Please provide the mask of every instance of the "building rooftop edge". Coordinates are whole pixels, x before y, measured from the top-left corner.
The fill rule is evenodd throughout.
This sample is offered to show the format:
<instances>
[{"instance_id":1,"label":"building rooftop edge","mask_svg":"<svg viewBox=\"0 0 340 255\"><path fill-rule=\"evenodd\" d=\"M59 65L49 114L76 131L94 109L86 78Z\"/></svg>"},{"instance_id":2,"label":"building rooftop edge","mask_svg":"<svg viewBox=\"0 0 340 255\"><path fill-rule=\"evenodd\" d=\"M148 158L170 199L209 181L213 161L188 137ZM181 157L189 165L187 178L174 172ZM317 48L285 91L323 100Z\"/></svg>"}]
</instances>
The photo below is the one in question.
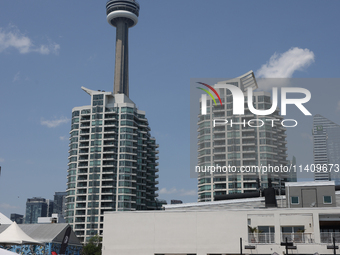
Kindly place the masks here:
<instances>
[{"instance_id":1,"label":"building rooftop edge","mask_svg":"<svg viewBox=\"0 0 340 255\"><path fill-rule=\"evenodd\" d=\"M335 186L335 182L333 181L312 181L308 182L286 182L285 185L287 187L298 186L302 187L309 186Z\"/></svg>"},{"instance_id":2,"label":"building rooftop edge","mask_svg":"<svg viewBox=\"0 0 340 255\"><path fill-rule=\"evenodd\" d=\"M274 211L284 211L282 210L291 211L307 211L311 210L316 211L330 211L330 213L333 213L333 211L337 212L339 211L339 207L301 207L297 208L279 207L268 207L270 208L262 207L257 207L253 208L226 208L222 210L220 209L222 208L208 208L206 209L202 208L195 210L185 210L184 208L181 210L143 210L137 211L139 210L133 211L108 211L104 212L104 215L109 214L113 214L140 213L172 213L185 212L189 213L194 212L210 212L231 211L247 211L251 214L255 211L265 212Z\"/></svg>"}]
</instances>

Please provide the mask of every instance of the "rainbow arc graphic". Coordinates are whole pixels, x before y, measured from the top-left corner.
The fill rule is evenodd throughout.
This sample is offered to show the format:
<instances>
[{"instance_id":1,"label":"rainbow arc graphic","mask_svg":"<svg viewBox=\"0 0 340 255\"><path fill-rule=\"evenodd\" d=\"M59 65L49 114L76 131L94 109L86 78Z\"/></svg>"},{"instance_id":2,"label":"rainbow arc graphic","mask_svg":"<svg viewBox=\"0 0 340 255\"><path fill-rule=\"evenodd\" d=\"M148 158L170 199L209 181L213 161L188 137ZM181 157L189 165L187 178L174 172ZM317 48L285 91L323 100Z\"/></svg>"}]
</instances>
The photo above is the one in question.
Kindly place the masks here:
<instances>
[{"instance_id":1,"label":"rainbow arc graphic","mask_svg":"<svg viewBox=\"0 0 340 255\"><path fill-rule=\"evenodd\" d=\"M202 94L201 103L202 103L201 110L201 114L204 115L207 113L206 98L206 94ZM211 90L217 97L219 101L221 106L222 106L222 102L220 97L216 90L211 86L207 84L200 82L196 82L198 83L205 86ZM196 87L206 92L212 99L214 102L216 106L217 104L215 98L212 93L208 90L200 87Z\"/></svg>"},{"instance_id":2,"label":"rainbow arc graphic","mask_svg":"<svg viewBox=\"0 0 340 255\"><path fill-rule=\"evenodd\" d=\"M207 87L212 91L213 91L219 100L219 101L222 106L222 102L220 97L216 90L211 86L207 84L200 82L196 82ZM214 97L209 90L203 88L197 87L197 88L202 90L206 92L213 100L215 104L216 105L217 105L216 101Z\"/></svg>"}]
</instances>

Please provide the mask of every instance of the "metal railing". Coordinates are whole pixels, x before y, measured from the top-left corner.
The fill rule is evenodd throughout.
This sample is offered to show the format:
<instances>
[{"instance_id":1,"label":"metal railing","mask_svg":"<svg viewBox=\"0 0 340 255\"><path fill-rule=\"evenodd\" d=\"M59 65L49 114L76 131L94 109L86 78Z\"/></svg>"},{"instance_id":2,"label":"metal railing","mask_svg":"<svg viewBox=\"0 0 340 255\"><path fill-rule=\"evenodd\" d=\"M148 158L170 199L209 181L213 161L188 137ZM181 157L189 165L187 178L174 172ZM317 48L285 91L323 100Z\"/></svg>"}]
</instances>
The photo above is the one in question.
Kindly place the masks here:
<instances>
[{"instance_id":1,"label":"metal railing","mask_svg":"<svg viewBox=\"0 0 340 255\"><path fill-rule=\"evenodd\" d=\"M288 242L299 243L314 243L314 237L312 233L281 233L281 241L284 242L286 241L286 237Z\"/></svg>"},{"instance_id":2,"label":"metal railing","mask_svg":"<svg viewBox=\"0 0 340 255\"><path fill-rule=\"evenodd\" d=\"M248 236L248 242L251 243L275 243L275 238L274 233L249 233Z\"/></svg>"},{"instance_id":3,"label":"metal railing","mask_svg":"<svg viewBox=\"0 0 340 255\"><path fill-rule=\"evenodd\" d=\"M340 232L321 232L320 235L321 243L333 243L333 237L335 238L335 242L338 243L340 243Z\"/></svg>"}]
</instances>

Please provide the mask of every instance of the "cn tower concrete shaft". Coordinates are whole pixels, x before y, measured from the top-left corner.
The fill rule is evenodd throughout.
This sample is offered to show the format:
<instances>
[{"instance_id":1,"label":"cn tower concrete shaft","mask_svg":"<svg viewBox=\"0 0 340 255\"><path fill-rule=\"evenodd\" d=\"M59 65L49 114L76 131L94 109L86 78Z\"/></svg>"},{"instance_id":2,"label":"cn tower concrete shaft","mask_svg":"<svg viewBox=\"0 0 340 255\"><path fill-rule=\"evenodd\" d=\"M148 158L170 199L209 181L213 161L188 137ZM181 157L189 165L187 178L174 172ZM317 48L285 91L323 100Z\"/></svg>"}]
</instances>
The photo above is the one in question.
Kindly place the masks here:
<instances>
[{"instance_id":1,"label":"cn tower concrete shaft","mask_svg":"<svg viewBox=\"0 0 340 255\"><path fill-rule=\"evenodd\" d=\"M110 25L116 27L116 46L115 61L114 84L114 94L124 94L129 97L129 76L128 53L128 33L129 28L136 25L138 21L139 11L140 7L138 2L135 0L109 0L106 5L107 20Z\"/></svg>"},{"instance_id":2,"label":"cn tower concrete shaft","mask_svg":"<svg viewBox=\"0 0 340 255\"><path fill-rule=\"evenodd\" d=\"M114 94L123 93L129 97L129 76L128 53L128 38L129 20L125 18L120 18L116 20L116 45L115 62L114 85Z\"/></svg>"}]
</instances>

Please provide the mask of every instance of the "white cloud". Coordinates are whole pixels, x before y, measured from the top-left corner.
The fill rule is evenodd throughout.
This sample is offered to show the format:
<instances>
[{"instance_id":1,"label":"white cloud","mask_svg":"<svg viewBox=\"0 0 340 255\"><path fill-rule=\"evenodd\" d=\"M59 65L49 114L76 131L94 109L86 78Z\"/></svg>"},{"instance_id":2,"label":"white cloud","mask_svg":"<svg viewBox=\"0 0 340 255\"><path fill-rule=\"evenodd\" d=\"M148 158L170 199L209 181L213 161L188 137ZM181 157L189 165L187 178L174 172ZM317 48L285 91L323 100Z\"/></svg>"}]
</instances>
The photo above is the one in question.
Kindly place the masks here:
<instances>
[{"instance_id":1,"label":"white cloud","mask_svg":"<svg viewBox=\"0 0 340 255\"><path fill-rule=\"evenodd\" d=\"M15 26L10 26L7 32L4 29L0 28L0 53L4 51L9 48L14 48L18 50L21 54L24 54L32 52L37 52L41 54L48 54L52 53L54 54L58 54L60 49L60 45L50 41L48 45L45 45L35 46L30 38L21 33Z\"/></svg>"},{"instance_id":2,"label":"white cloud","mask_svg":"<svg viewBox=\"0 0 340 255\"><path fill-rule=\"evenodd\" d=\"M63 141L64 139L65 141L67 137L65 136L60 136L59 139Z\"/></svg>"},{"instance_id":3,"label":"white cloud","mask_svg":"<svg viewBox=\"0 0 340 255\"><path fill-rule=\"evenodd\" d=\"M0 158L0 162L4 162L5 161L4 158Z\"/></svg>"},{"instance_id":4,"label":"white cloud","mask_svg":"<svg viewBox=\"0 0 340 255\"><path fill-rule=\"evenodd\" d=\"M14 77L13 80L13 82L19 81L20 79L20 72L17 72Z\"/></svg>"},{"instance_id":5,"label":"white cloud","mask_svg":"<svg viewBox=\"0 0 340 255\"><path fill-rule=\"evenodd\" d=\"M337 105L337 111L340 111L340 100Z\"/></svg>"},{"instance_id":6,"label":"white cloud","mask_svg":"<svg viewBox=\"0 0 340 255\"><path fill-rule=\"evenodd\" d=\"M42 54L47 55L51 53L56 54L54 55L58 55L59 53L60 47L61 46L55 43L51 42L50 43L49 45L42 45L38 48L35 50L33 51L35 51Z\"/></svg>"},{"instance_id":7,"label":"white cloud","mask_svg":"<svg viewBox=\"0 0 340 255\"><path fill-rule=\"evenodd\" d=\"M3 209L18 209L19 207L18 206L14 206L6 203L2 203L1 205L0 203L0 208Z\"/></svg>"},{"instance_id":8,"label":"white cloud","mask_svg":"<svg viewBox=\"0 0 340 255\"><path fill-rule=\"evenodd\" d=\"M169 190L165 188L162 188L159 192L160 195L170 194L174 194L180 196L197 196L197 194L196 190L188 190L182 189L178 190L174 187L170 189Z\"/></svg>"},{"instance_id":9,"label":"white cloud","mask_svg":"<svg viewBox=\"0 0 340 255\"><path fill-rule=\"evenodd\" d=\"M295 71L302 70L307 67L314 62L315 56L313 52L308 49L303 49L296 47L294 47L285 52L281 54L274 53L271 57L269 61L265 64L256 72L256 76L260 78L291 78Z\"/></svg>"},{"instance_id":10,"label":"white cloud","mask_svg":"<svg viewBox=\"0 0 340 255\"><path fill-rule=\"evenodd\" d=\"M177 189L175 188L173 188L169 190L165 189L167 188L162 188L159 192L159 194L173 194L177 192Z\"/></svg>"},{"instance_id":11,"label":"white cloud","mask_svg":"<svg viewBox=\"0 0 340 255\"><path fill-rule=\"evenodd\" d=\"M187 190L181 189L179 195L182 196L197 196L197 191L195 190Z\"/></svg>"},{"instance_id":12,"label":"white cloud","mask_svg":"<svg viewBox=\"0 0 340 255\"><path fill-rule=\"evenodd\" d=\"M62 124L68 123L69 121L69 119L65 117L61 117L60 119L51 120L47 120L41 119L41 125L48 126L46 127L52 128L56 127Z\"/></svg>"}]
</instances>

